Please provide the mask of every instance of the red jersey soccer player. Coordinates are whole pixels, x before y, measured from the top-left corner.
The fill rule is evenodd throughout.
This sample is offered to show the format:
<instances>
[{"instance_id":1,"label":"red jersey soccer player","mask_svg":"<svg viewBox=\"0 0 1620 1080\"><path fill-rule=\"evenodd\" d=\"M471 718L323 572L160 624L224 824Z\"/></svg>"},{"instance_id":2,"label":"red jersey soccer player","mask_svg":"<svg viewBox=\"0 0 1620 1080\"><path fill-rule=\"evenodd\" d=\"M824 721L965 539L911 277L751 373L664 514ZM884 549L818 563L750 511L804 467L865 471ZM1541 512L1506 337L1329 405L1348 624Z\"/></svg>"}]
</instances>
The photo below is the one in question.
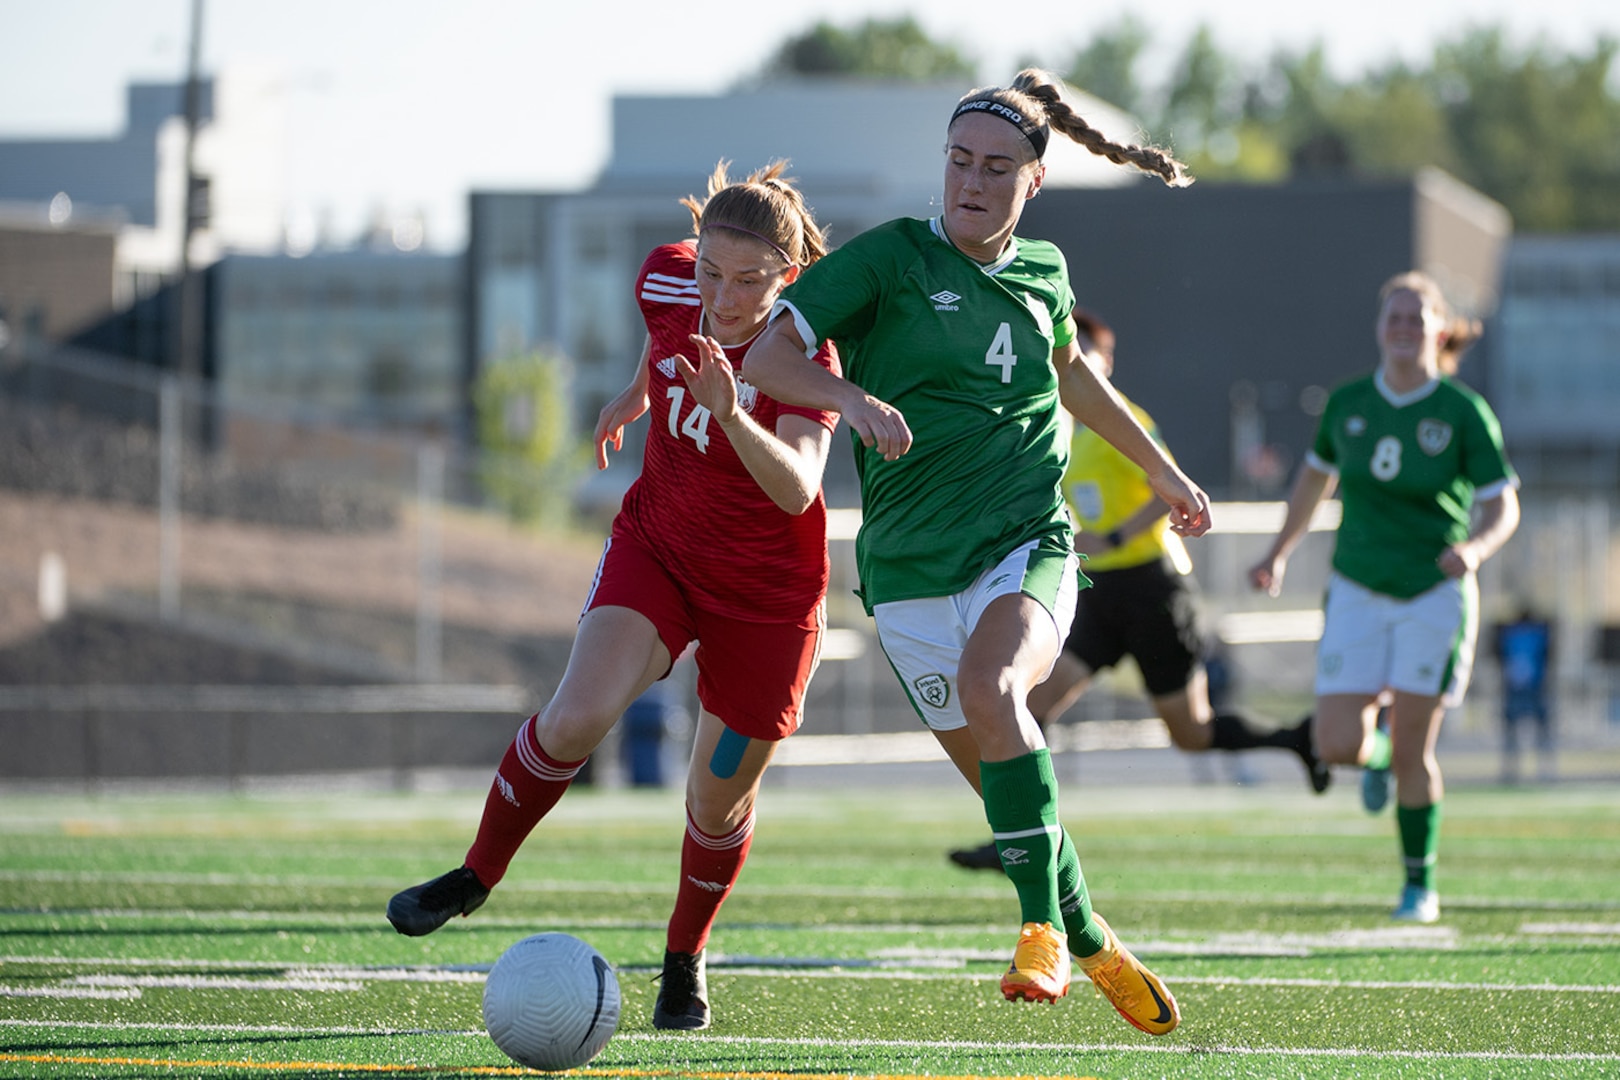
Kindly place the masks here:
<instances>
[{"instance_id":1,"label":"red jersey soccer player","mask_svg":"<svg viewBox=\"0 0 1620 1080\"><path fill-rule=\"evenodd\" d=\"M393 897L387 917L402 934L423 935L482 904L528 834L558 801L586 758L632 702L670 670L674 658L695 640L700 709L689 772L680 885L668 929L663 977L653 1019L657 1028L698 1029L710 1023L703 953L712 925L748 854L760 781L778 742L799 727L805 690L819 656L828 573L822 475L837 414L780 404L737 379L733 370L765 323L780 291L826 251L825 237L778 162L735 183L728 182L723 161L710 178L706 199L682 199L693 215L696 240L658 247L647 257L635 287L649 337L635 378L600 414L594 434L599 468L607 465L607 445L621 449L624 425L651 411L644 465L614 522L562 681L545 709L525 722L498 768L475 840L462 867ZM837 356L827 348L817 360L837 373Z\"/></svg>"}]
</instances>

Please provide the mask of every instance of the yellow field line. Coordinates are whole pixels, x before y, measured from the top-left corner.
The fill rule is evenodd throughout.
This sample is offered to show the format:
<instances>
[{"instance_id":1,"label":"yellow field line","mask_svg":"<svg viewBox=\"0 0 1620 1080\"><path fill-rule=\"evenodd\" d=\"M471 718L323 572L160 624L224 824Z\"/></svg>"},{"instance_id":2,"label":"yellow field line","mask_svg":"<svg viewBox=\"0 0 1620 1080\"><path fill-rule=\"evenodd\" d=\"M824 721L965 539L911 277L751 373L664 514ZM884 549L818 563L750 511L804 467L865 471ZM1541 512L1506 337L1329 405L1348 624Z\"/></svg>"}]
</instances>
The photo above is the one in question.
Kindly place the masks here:
<instances>
[{"instance_id":1,"label":"yellow field line","mask_svg":"<svg viewBox=\"0 0 1620 1080\"><path fill-rule=\"evenodd\" d=\"M220 1060L206 1059L193 1060L0 1052L0 1062L97 1066L134 1066L178 1069L197 1068L235 1068L266 1071L341 1072L499 1076L538 1075L532 1070L515 1066L451 1066L401 1065L343 1062ZM697 1072L674 1069L603 1069L581 1068L554 1075L602 1078L628 1077L643 1080L672 1077L690 1077L694 1080L848 1080L849 1073L761 1072ZM1097 1080L1093 1077L1036 1077L1028 1074L990 1077L978 1076L953 1077L952 1080ZM877 1074L868 1080L939 1080L906 1074Z\"/></svg>"}]
</instances>

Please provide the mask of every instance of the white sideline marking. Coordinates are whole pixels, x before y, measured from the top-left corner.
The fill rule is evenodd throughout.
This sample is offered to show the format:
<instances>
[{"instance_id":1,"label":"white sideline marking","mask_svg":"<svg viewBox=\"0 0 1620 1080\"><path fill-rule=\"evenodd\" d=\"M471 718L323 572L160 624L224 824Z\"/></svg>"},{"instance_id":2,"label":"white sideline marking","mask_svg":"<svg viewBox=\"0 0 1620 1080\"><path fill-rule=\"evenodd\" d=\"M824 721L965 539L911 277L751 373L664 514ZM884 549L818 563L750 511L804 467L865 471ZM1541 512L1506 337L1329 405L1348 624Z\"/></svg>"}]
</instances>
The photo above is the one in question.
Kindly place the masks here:
<instances>
[{"instance_id":1,"label":"white sideline marking","mask_svg":"<svg viewBox=\"0 0 1620 1080\"><path fill-rule=\"evenodd\" d=\"M1257 987L1343 988L1348 989L1525 992L1581 993L1586 994L1620 994L1620 985L1545 984L1484 983L1433 981L1405 981L1268 978L1262 977L1225 979L1215 975L1169 979L1173 985L1239 985Z\"/></svg>"},{"instance_id":2,"label":"white sideline marking","mask_svg":"<svg viewBox=\"0 0 1620 1080\"><path fill-rule=\"evenodd\" d=\"M1611 937L1620 936L1620 923L1558 922L1522 923L1518 932L1529 935L1578 935Z\"/></svg>"},{"instance_id":3,"label":"white sideline marking","mask_svg":"<svg viewBox=\"0 0 1620 1080\"><path fill-rule=\"evenodd\" d=\"M142 997L139 989L95 989L62 985L35 987L17 987L0 985L0 997L29 998L117 1000L132 1000Z\"/></svg>"},{"instance_id":4,"label":"white sideline marking","mask_svg":"<svg viewBox=\"0 0 1620 1080\"><path fill-rule=\"evenodd\" d=\"M240 961L122 960L110 958L67 958L48 956L4 956L0 963L42 965L183 966L207 969L276 968L282 975L259 980L195 976L82 975L67 981L86 987L156 987L269 989L361 990L367 982L477 983L484 980L491 965L470 965L369 968L338 964L277 965ZM880 979L890 981L987 981L1001 978L999 972L933 971L904 971L890 966L897 961L826 958L773 958L715 953L710 956L709 967L717 973L760 978ZM1437 980L1350 980L1206 975L1172 978L1173 985L1216 985L1227 986L1517 992L1534 993L1620 994L1620 985L1582 984L1456 982ZM963 953L956 954L965 962L975 960L1002 961L1006 953ZM620 972L657 971L657 965L616 965Z\"/></svg>"},{"instance_id":5,"label":"white sideline marking","mask_svg":"<svg viewBox=\"0 0 1620 1080\"><path fill-rule=\"evenodd\" d=\"M1355 1048L1274 1048L1215 1045L1114 1044L1104 1043L917 1040L893 1040L759 1037L703 1035L701 1042L748 1046L780 1046L818 1048L844 1048L1028 1051L1084 1053L1148 1053L1208 1056L1214 1054L1251 1057L1509 1061L1552 1062L1620 1062L1620 1054L1576 1052L1554 1054L1499 1051L1446 1051L1378 1050ZM339 1036L397 1037L411 1035L487 1039L484 1030L412 1029L341 1027L297 1027L285 1025L203 1025L144 1022L85 1022L0 1018L0 1027L116 1031L288 1035L310 1037ZM668 1035L654 1033L628 1033L614 1037L614 1042L668 1042Z\"/></svg>"},{"instance_id":6,"label":"white sideline marking","mask_svg":"<svg viewBox=\"0 0 1620 1080\"><path fill-rule=\"evenodd\" d=\"M213 873L174 873L0 869L0 881L79 882L178 885L314 887L324 885L394 889L399 880ZM330 925L376 925L380 918L365 913L329 914L269 910L94 908L79 910L53 909L50 915L179 919L226 918L249 922L279 921L296 922L318 921ZM1446 894L1447 906L1454 910L1468 909L1558 912L1620 910L1620 900L1505 899L1499 896ZM503 891L558 895L615 893L661 895L669 893L668 881L646 882L575 881L563 882L507 880L499 888ZM890 886L819 885L814 883L781 884L749 884L750 894L833 897L913 899L919 890ZM1304 906L1365 905L1388 906L1389 896L1383 889L1376 892L1268 893L1267 903ZM1253 893L1226 891L1143 890L1134 894L1144 900L1183 902L1187 901L1250 902ZM990 886L952 885L952 896L981 898L1006 896L1005 890ZM571 925L637 928L665 924L605 919L572 919ZM529 925L521 920L501 922L480 912L477 924L486 926ZM11 909L7 917L46 915L44 910Z\"/></svg>"},{"instance_id":7,"label":"white sideline marking","mask_svg":"<svg viewBox=\"0 0 1620 1080\"><path fill-rule=\"evenodd\" d=\"M141 989L174 988L191 990L218 989L253 991L269 991L357 992L366 988L362 981L329 978L317 975L302 977L291 976L255 978L185 975L129 975L95 974L73 977L71 983L95 987L112 987Z\"/></svg>"},{"instance_id":8,"label":"white sideline marking","mask_svg":"<svg viewBox=\"0 0 1620 1080\"><path fill-rule=\"evenodd\" d=\"M488 971L493 964L412 966L398 965L358 966L350 964L313 964L305 962L284 964L257 960L89 957L2 955L0 964L68 965L107 967L178 967L223 970L277 970L290 975L318 972L327 977L349 977L391 981L418 976L424 981L472 981Z\"/></svg>"}]
</instances>

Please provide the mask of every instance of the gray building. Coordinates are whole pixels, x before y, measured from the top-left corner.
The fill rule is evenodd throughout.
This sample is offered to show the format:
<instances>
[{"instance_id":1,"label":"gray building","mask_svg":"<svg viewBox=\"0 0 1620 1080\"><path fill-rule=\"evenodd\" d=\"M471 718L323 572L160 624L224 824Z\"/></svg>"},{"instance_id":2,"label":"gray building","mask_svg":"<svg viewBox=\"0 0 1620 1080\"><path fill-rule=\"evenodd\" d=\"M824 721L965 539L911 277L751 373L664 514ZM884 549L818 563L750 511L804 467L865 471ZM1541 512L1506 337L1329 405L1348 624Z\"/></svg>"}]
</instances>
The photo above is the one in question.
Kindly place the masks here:
<instances>
[{"instance_id":1,"label":"gray building","mask_svg":"<svg viewBox=\"0 0 1620 1080\"><path fill-rule=\"evenodd\" d=\"M0 202L0 355L9 347L21 351L41 342L63 340L112 312L115 304L115 255L118 231L118 221L96 221L83 213L74 221L53 218L46 204Z\"/></svg>"},{"instance_id":2,"label":"gray building","mask_svg":"<svg viewBox=\"0 0 1620 1080\"><path fill-rule=\"evenodd\" d=\"M129 224L151 227L158 225L159 136L169 119L184 116L184 87L180 84L134 84L127 88L125 129L108 138L0 140L0 199L49 203L60 192L84 207L118 211ZM200 119L211 122L213 111L213 82L205 81L200 88Z\"/></svg>"},{"instance_id":3,"label":"gray building","mask_svg":"<svg viewBox=\"0 0 1620 1080\"><path fill-rule=\"evenodd\" d=\"M302 257L228 255L212 268L212 353L219 394L224 403L315 409L353 424L434 434L459 433L463 398L460 357L463 270L460 256L353 251Z\"/></svg>"},{"instance_id":4,"label":"gray building","mask_svg":"<svg viewBox=\"0 0 1620 1080\"><path fill-rule=\"evenodd\" d=\"M1308 180L1279 185L1197 185L1177 191L1148 180L1123 189L1044 192L1023 214L1019 232L1055 241L1066 253L1077 301L1106 318L1119 334L1114 383L1153 415L1171 449L1202 485L1221 498L1280 498L1314 431L1327 389L1376 366L1377 289L1391 275L1414 267L1433 274L1459 309L1484 318L1495 312L1511 225L1504 208L1441 172L1427 170L1406 181Z\"/></svg>"},{"instance_id":5,"label":"gray building","mask_svg":"<svg viewBox=\"0 0 1620 1080\"><path fill-rule=\"evenodd\" d=\"M1529 236L1516 238L1508 254L1500 315L1482 343L1493 400L1517 467L1529 486L1568 494L1615 493L1620 487L1620 295L1620 235L1597 236Z\"/></svg>"}]
</instances>

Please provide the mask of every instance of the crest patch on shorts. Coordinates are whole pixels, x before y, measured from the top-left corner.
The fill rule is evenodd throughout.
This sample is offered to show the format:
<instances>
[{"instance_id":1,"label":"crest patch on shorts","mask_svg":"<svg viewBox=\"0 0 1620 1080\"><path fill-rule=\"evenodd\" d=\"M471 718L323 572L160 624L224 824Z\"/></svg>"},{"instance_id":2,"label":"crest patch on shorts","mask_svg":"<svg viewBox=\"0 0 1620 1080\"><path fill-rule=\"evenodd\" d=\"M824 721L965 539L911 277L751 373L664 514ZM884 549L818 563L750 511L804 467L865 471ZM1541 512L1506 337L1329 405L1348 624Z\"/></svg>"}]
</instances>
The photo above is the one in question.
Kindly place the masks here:
<instances>
[{"instance_id":1,"label":"crest patch on shorts","mask_svg":"<svg viewBox=\"0 0 1620 1080\"><path fill-rule=\"evenodd\" d=\"M913 685L919 698L925 703L934 708L942 708L948 703L950 696L949 682L943 675L937 673L920 677L914 681Z\"/></svg>"}]
</instances>

